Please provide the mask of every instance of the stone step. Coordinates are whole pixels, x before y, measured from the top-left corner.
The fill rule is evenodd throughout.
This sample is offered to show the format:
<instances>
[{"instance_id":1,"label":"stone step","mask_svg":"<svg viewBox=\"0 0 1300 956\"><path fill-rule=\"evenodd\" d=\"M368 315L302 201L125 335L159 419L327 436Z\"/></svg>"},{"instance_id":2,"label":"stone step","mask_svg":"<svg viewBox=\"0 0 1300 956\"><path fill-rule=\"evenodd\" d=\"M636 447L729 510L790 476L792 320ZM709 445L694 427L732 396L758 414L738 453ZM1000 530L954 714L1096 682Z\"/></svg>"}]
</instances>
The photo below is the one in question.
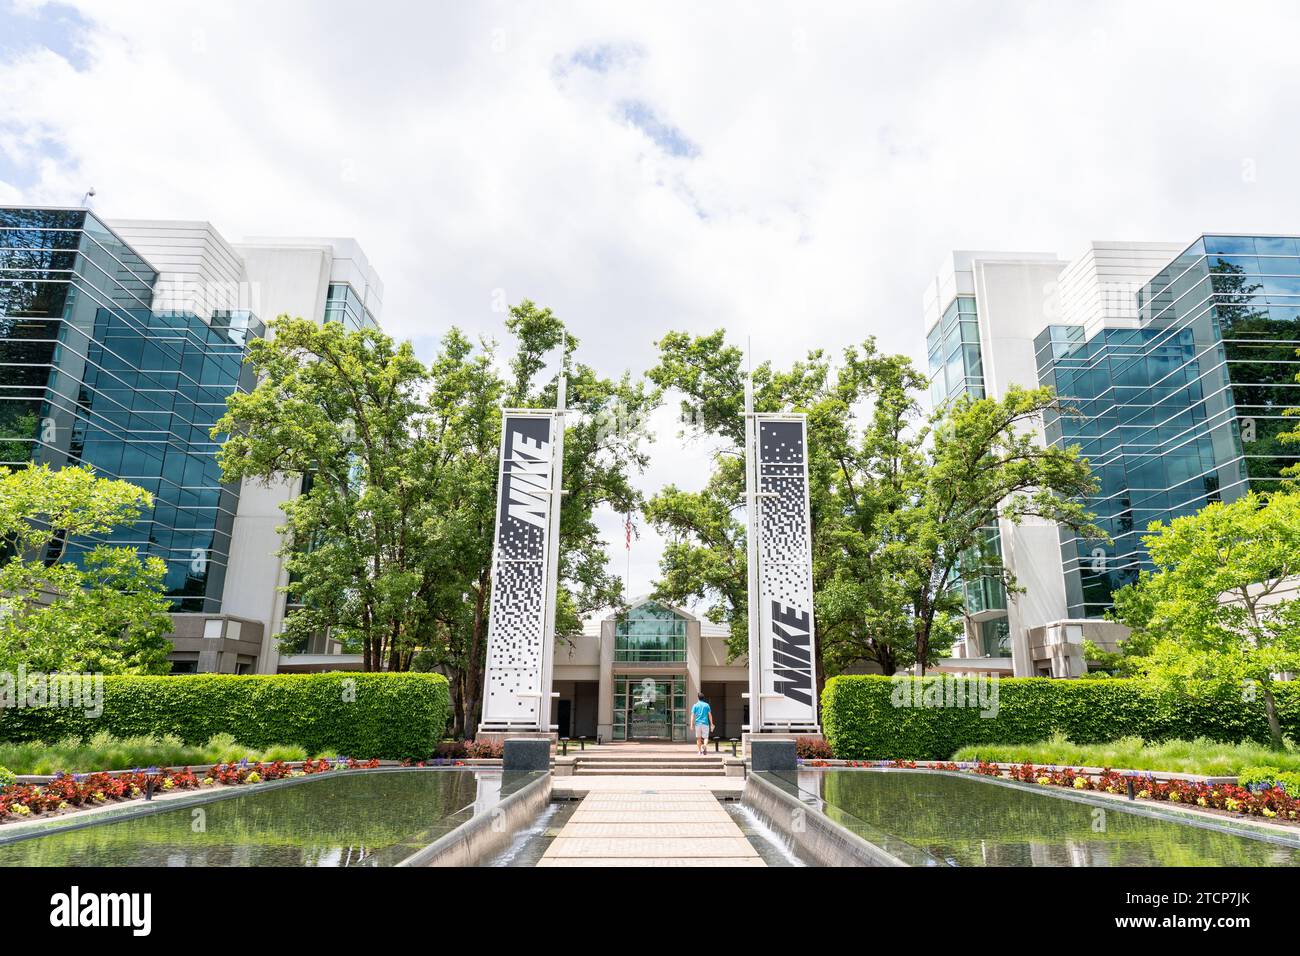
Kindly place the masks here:
<instances>
[{"instance_id":1,"label":"stone step","mask_svg":"<svg viewBox=\"0 0 1300 956\"><path fill-rule=\"evenodd\" d=\"M574 770L574 776L720 776L725 775L722 767L693 767L689 768L667 767L607 768L579 767Z\"/></svg>"},{"instance_id":2,"label":"stone step","mask_svg":"<svg viewBox=\"0 0 1300 956\"><path fill-rule=\"evenodd\" d=\"M705 756L689 753L684 754L643 756L625 755L569 755L578 762L656 763L665 762L694 762L713 761L720 762L729 758L731 754L709 754Z\"/></svg>"},{"instance_id":3,"label":"stone step","mask_svg":"<svg viewBox=\"0 0 1300 956\"><path fill-rule=\"evenodd\" d=\"M663 766L667 763L680 763L695 766L711 763L721 766L726 762L723 757L661 757L657 760L587 760L583 757L579 757L572 764L576 766L601 766L644 767Z\"/></svg>"},{"instance_id":4,"label":"stone step","mask_svg":"<svg viewBox=\"0 0 1300 956\"><path fill-rule=\"evenodd\" d=\"M574 768L574 774L586 774L601 773L609 775L669 775L679 773L697 773L715 776L725 776L725 767L717 766L700 766L643 767L610 767L606 766L594 767L582 767Z\"/></svg>"}]
</instances>

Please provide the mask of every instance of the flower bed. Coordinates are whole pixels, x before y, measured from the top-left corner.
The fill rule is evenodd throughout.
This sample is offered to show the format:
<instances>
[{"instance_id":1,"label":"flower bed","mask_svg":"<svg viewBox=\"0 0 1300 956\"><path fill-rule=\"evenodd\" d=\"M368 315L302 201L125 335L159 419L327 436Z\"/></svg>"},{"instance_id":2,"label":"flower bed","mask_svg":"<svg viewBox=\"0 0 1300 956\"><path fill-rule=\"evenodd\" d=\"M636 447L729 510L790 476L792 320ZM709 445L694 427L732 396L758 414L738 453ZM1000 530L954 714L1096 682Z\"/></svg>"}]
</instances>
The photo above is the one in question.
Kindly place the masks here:
<instances>
[{"instance_id":1,"label":"flower bed","mask_svg":"<svg viewBox=\"0 0 1300 956\"><path fill-rule=\"evenodd\" d=\"M907 760L874 761L842 761L835 766L866 768L924 769L972 773L983 776L1004 778L1042 786L1056 786L1078 791L1091 791L1119 795L1126 795L1131 780L1136 799L1168 802L1191 807L1290 823L1300 822L1300 798L1293 797L1281 786L1258 784L1245 787L1234 784L1210 783L1172 779L1159 782L1151 773L1122 773L1106 768L1097 773L1086 772L1078 768L1037 766L1027 763L1006 768L983 761L974 764L949 762L919 762ZM829 761L813 760L804 764L813 767L831 767Z\"/></svg>"},{"instance_id":2,"label":"flower bed","mask_svg":"<svg viewBox=\"0 0 1300 956\"><path fill-rule=\"evenodd\" d=\"M215 764L200 777L189 768L173 771L160 771L155 768L115 773L59 774L51 782L40 785L16 784L0 787L0 823L26 819L39 815L53 815L144 798L150 788L160 793L220 786L235 786L346 769L372 769L379 766L379 760L361 761L347 758L323 759L308 760L296 768L280 760L269 763L242 761L237 763Z\"/></svg>"}]
</instances>

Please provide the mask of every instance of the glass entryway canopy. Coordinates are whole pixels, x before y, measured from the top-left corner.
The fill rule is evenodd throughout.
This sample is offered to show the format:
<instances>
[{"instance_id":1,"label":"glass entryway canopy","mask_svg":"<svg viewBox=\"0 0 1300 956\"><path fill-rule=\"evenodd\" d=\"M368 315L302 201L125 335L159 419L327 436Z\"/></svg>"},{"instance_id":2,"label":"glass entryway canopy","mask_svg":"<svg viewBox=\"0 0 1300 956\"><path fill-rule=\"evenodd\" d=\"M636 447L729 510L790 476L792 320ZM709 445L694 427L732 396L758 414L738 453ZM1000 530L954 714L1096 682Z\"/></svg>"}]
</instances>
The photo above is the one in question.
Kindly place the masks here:
<instances>
[{"instance_id":1,"label":"glass entryway canopy","mask_svg":"<svg viewBox=\"0 0 1300 956\"><path fill-rule=\"evenodd\" d=\"M615 624L614 660L618 662L639 663L678 663L686 661L686 620L670 609L654 601L645 601L631 608Z\"/></svg>"}]
</instances>

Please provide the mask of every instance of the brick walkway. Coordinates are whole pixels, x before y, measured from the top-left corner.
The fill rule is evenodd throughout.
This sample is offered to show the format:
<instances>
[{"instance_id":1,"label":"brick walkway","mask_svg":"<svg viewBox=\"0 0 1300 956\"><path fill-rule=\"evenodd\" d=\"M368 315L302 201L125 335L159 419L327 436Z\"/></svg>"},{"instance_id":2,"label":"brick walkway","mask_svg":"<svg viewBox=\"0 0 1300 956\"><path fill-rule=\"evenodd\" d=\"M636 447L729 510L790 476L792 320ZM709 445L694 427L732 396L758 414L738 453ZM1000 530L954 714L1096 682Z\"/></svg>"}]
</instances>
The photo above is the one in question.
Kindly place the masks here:
<instances>
[{"instance_id":1,"label":"brick walkway","mask_svg":"<svg viewBox=\"0 0 1300 956\"><path fill-rule=\"evenodd\" d=\"M737 825L712 794L701 790L649 790L625 785L625 789L589 792L539 862L540 866L765 866Z\"/></svg>"}]
</instances>

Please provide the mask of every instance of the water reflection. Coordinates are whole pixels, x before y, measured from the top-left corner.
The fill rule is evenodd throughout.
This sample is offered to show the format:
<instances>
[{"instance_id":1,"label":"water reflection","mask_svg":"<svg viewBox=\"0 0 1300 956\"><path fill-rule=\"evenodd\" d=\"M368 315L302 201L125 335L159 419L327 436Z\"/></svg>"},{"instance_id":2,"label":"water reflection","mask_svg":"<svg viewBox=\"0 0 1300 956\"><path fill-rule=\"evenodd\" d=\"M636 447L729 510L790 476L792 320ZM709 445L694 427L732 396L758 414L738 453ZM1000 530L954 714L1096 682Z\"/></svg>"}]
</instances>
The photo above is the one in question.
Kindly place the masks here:
<instances>
[{"instance_id":1,"label":"water reflection","mask_svg":"<svg viewBox=\"0 0 1300 956\"><path fill-rule=\"evenodd\" d=\"M283 866L340 867L393 865L527 782L527 777L516 775L504 782L500 771L446 770L405 770L401 771L347 771L254 789L237 795L0 844L0 866Z\"/></svg>"},{"instance_id":2,"label":"water reflection","mask_svg":"<svg viewBox=\"0 0 1300 956\"><path fill-rule=\"evenodd\" d=\"M968 866L1300 866L1300 850L1297 846L1141 815L1116 806L1097 806L1041 792L1000 785L969 776L903 771L829 770L799 772L796 785L807 798L818 799L828 816L871 841L882 832L949 864Z\"/></svg>"}]
</instances>

